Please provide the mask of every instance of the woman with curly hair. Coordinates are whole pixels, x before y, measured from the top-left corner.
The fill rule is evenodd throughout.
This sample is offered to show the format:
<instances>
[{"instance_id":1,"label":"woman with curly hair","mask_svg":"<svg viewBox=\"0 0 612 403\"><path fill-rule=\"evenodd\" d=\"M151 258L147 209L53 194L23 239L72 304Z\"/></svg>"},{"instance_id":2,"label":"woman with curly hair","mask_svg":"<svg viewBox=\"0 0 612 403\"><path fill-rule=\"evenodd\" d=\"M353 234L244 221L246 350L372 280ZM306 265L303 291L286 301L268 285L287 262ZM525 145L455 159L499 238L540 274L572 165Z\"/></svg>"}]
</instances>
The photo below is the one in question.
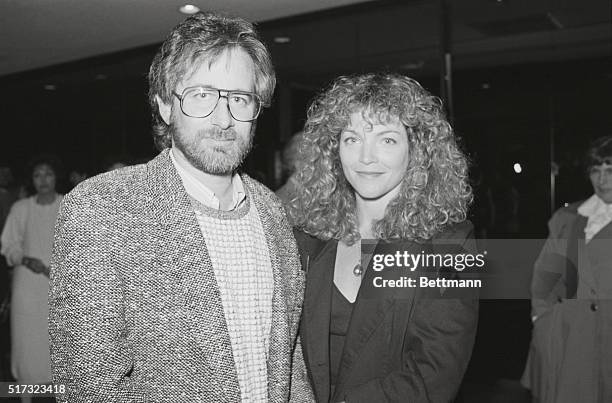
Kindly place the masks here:
<instances>
[{"instance_id":1,"label":"woman with curly hair","mask_svg":"<svg viewBox=\"0 0 612 403\"><path fill-rule=\"evenodd\" d=\"M310 105L299 153L300 157L295 177L296 194L287 209L296 227L296 235L307 277L301 332L303 351L318 402L449 402L456 394L471 353L477 319L477 299L442 298L425 289L407 288L400 293L382 291L377 297L370 293L376 273L361 248L376 243L373 255L392 255L398 251L417 254L437 250L437 246L452 239L455 250L472 249L471 224L466 221L466 212L473 195L467 179L467 160L458 147L450 125L445 119L441 103L412 79L395 74L369 74L353 77L340 77Z\"/></svg>"}]
</instances>

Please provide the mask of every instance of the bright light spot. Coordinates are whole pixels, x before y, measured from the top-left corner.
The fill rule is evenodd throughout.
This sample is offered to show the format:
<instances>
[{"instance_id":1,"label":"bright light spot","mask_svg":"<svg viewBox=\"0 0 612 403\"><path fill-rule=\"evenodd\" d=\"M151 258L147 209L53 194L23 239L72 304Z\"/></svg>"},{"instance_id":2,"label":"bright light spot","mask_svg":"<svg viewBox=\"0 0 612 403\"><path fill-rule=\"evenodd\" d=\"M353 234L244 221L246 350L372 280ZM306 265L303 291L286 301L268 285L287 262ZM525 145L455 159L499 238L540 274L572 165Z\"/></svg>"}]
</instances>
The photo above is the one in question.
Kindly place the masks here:
<instances>
[{"instance_id":1,"label":"bright light spot","mask_svg":"<svg viewBox=\"0 0 612 403\"><path fill-rule=\"evenodd\" d=\"M285 44L290 42L291 40L291 38L287 36L278 36L274 38L274 42L280 44Z\"/></svg>"},{"instance_id":2,"label":"bright light spot","mask_svg":"<svg viewBox=\"0 0 612 403\"><path fill-rule=\"evenodd\" d=\"M490 89L490 84L488 83L483 83L482 85L482 89Z\"/></svg>"},{"instance_id":3,"label":"bright light spot","mask_svg":"<svg viewBox=\"0 0 612 403\"><path fill-rule=\"evenodd\" d=\"M200 11L200 9L196 6L189 4L185 4L179 8L179 11L184 14L188 14L189 15L194 14Z\"/></svg>"},{"instance_id":4,"label":"bright light spot","mask_svg":"<svg viewBox=\"0 0 612 403\"><path fill-rule=\"evenodd\" d=\"M522 172L522 167L520 163L515 163L513 166L514 171L518 174Z\"/></svg>"},{"instance_id":5,"label":"bright light spot","mask_svg":"<svg viewBox=\"0 0 612 403\"><path fill-rule=\"evenodd\" d=\"M566 202L565 204L564 202L564 207L568 207L569 205L570 204Z\"/></svg>"},{"instance_id":6,"label":"bright light spot","mask_svg":"<svg viewBox=\"0 0 612 403\"><path fill-rule=\"evenodd\" d=\"M44 84L44 89L48 91L53 91L57 89L56 85L50 84L46 84L45 86Z\"/></svg>"}]
</instances>

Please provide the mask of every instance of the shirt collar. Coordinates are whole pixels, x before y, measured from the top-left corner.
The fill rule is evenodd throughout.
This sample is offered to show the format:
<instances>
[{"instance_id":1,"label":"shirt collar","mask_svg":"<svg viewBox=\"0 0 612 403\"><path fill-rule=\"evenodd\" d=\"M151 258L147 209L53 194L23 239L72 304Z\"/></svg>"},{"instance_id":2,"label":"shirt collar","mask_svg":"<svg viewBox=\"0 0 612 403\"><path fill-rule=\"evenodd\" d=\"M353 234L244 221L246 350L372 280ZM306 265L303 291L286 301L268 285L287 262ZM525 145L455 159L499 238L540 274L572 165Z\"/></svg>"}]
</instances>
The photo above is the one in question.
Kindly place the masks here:
<instances>
[{"instance_id":1,"label":"shirt collar","mask_svg":"<svg viewBox=\"0 0 612 403\"><path fill-rule=\"evenodd\" d=\"M588 217L586 226L584 230L585 234L585 242L589 242L598 232L612 221L612 205L606 203L595 194L582 204L577 210L580 215Z\"/></svg>"},{"instance_id":2,"label":"shirt collar","mask_svg":"<svg viewBox=\"0 0 612 403\"><path fill-rule=\"evenodd\" d=\"M606 204L600 197L594 194L592 196L579 206L577 210L580 215L587 217L592 217L597 215L608 214L612 214L612 204Z\"/></svg>"},{"instance_id":3,"label":"shirt collar","mask_svg":"<svg viewBox=\"0 0 612 403\"><path fill-rule=\"evenodd\" d=\"M178 162L174 154L176 152L174 148L171 148L170 155L171 160L181 179L187 193L197 201L208 207L220 210L220 202L214 192L195 177L191 172ZM232 178L232 201L229 207L229 211L234 210L242 204L246 198L243 182L238 174L234 174Z\"/></svg>"}]
</instances>

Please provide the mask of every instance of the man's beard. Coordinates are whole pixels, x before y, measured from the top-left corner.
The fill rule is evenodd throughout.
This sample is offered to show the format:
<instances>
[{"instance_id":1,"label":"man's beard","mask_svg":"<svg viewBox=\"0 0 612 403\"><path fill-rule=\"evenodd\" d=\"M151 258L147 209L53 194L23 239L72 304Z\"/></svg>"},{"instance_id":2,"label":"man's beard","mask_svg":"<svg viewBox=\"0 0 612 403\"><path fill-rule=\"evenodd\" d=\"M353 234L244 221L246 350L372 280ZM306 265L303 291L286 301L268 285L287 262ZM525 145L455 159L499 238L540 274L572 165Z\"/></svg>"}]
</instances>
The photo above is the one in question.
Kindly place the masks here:
<instances>
[{"instance_id":1,"label":"man's beard","mask_svg":"<svg viewBox=\"0 0 612 403\"><path fill-rule=\"evenodd\" d=\"M246 139L238 135L234 129L221 130L215 126L198 131L194 137L190 137L183 135L173 122L170 126L171 135L175 145L184 155L191 165L203 172L214 175L221 175L232 174L242 163L252 148L254 125L251 132ZM204 139L221 140L228 139L226 146L205 144Z\"/></svg>"}]
</instances>

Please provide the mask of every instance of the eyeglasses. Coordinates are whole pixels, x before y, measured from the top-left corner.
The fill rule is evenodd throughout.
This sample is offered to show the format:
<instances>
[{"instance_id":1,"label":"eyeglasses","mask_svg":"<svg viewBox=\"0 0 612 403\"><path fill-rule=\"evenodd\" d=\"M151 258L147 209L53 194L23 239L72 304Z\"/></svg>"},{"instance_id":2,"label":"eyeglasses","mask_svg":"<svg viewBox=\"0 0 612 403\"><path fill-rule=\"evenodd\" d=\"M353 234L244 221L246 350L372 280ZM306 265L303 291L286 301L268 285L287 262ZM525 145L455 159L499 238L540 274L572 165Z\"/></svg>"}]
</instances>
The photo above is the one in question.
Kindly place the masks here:
<instances>
[{"instance_id":1,"label":"eyeglasses","mask_svg":"<svg viewBox=\"0 0 612 403\"><path fill-rule=\"evenodd\" d=\"M197 86L185 88L180 96L175 92L172 93L179 99L182 112L187 116L197 118L203 118L211 115L218 103L220 98L225 98L231 115L236 121L247 122L255 120L258 116L260 112L262 104L260 97L256 94L242 91L235 91L206 87Z\"/></svg>"}]
</instances>

